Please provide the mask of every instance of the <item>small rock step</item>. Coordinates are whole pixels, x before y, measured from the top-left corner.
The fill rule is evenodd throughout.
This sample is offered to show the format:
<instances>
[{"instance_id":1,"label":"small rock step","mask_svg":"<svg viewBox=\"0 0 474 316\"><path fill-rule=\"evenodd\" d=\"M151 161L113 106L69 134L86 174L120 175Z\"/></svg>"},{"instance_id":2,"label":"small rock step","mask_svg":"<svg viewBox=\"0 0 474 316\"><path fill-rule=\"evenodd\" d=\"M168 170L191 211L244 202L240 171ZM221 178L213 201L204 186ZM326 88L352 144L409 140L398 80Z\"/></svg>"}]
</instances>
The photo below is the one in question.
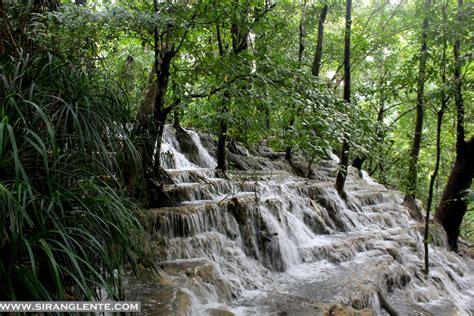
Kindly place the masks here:
<instances>
[{"instance_id":1,"label":"small rock step","mask_svg":"<svg viewBox=\"0 0 474 316\"><path fill-rule=\"evenodd\" d=\"M156 214L163 213L161 214L174 212L182 214L191 214L201 209L205 208L209 206L214 206L224 204L231 202L236 199L241 203L246 202L250 202L255 200L255 192L237 192L239 193L218 196L216 199L210 200L199 200L184 202L172 207L166 207L151 209L147 210L147 212Z\"/></svg>"},{"instance_id":2,"label":"small rock step","mask_svg":"<svg viewBox=\"0 0 474 316\"><path fill-rule=\"evenodd\" d=\"M216 169L204 168L197 168L193 169L169 169L165 170L174 181L176 183L199 183L206 182L208 178L214 178L216 175Z\"/></svg>"},{"instance_id":3,"label":"small rock step","mask_svg":"<svg viewBox=\"0 0 474 316\"><path fill-rule=\"evenodd\" d=\"M235 180L248 180L261 181L270 179L281 178L287 178L294 177L286 171L282 170L248 170L244 171L232 170L227 171L227 175L230 179Z\"/></svg>"}]
</instances>

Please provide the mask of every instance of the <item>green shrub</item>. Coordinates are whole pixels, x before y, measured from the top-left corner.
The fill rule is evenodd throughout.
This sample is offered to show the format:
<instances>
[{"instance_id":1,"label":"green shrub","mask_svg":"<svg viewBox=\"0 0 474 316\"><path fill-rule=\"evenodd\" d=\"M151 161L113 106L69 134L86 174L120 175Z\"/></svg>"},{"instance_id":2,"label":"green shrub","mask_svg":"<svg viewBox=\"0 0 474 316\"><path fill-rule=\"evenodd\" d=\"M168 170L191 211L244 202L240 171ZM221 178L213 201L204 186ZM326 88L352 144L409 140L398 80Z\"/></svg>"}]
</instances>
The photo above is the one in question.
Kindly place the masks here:
<instances>
[{"instance_id":1,"label":"green shrub","mask_svg":"<svg viewBox=\"0 0 474 316\"><path fill-rule=\"evenodd\" d=\"M95 74L79 69L68 63L48 56L33 57L23 54L0 66L0 180L0 300L81 300L98 299L104 290L112 299L122 297L121 274L127 262L134 268L145 257L146 237L138 219L139 207L124 194L122 171L139 164L136 152L128 136L128 114L120 94L114 91L113 85Z\"/></svg>"}]
</instances>

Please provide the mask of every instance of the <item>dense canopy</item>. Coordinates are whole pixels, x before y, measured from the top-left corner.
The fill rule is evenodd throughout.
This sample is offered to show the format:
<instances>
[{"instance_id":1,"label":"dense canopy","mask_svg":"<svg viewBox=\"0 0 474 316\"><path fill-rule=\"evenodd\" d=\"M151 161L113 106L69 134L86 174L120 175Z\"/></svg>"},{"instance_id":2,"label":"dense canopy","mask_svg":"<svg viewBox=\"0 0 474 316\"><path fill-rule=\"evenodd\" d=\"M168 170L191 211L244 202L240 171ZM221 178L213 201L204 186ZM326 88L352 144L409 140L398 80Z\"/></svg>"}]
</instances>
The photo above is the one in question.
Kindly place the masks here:
<instances>
[{"instance_id":1,"label":"dense canopy","mask_svg":"<svg viewBox=\"0 0 474 316\"><path fill-rule=\"evenodd\" d=\"M127 267L153 267L142 219L143 209L161 206L163 184L167 179L160 150L165 124L188 127L214 135L217 146L217 168L223 172L236 167L226 160L227 143L238 142L251 149L265 144L277 152L286 152L286 160L302 157L308 166L341 152L340 175L344 175L349 163L365 171L384 185L404 192L415 211L430 210L447 232L451 248L457 250L457 237L474 240L474 222L472 184L473 167L474 89L472 3L459 0L375 0L353 1L278 1L236 0L232 1L52 0L27 1L1 0L0 13L0 300L81 300L99 298L101 289L117 299L122 296L122 279L115 276ZM337 190L344 196L344 181ZM427 233L425 243L431 242Z\"/></svg>"}]
</instances>

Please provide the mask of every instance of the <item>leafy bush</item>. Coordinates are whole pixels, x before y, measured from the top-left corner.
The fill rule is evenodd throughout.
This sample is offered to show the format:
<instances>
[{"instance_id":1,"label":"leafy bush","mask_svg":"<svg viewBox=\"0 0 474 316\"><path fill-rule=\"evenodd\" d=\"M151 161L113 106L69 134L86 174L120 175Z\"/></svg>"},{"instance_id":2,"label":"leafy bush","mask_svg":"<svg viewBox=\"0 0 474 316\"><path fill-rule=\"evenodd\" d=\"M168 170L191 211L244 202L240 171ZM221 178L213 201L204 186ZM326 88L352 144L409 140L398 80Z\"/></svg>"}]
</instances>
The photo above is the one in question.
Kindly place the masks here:
<instances>
[{"instance_id":1,"label":"leafy bush","mask_svg":"<svg viewBox=\"0 0 474 316\"><path fill-rule=\"evenodd\" d=\"M121 272L127 262L134 267L143 259L146 249L145 235L137 216L139 209L123 192L123 165L125 170L133 168L138 156L128 136L128 113L120 95L101 76L76 68L70 64L48 56L32 57L23 53L0 66L0 180L0 300L83 300L98 299L104 290L112 299L122 296Z\"/></svg>"}]
</instances>

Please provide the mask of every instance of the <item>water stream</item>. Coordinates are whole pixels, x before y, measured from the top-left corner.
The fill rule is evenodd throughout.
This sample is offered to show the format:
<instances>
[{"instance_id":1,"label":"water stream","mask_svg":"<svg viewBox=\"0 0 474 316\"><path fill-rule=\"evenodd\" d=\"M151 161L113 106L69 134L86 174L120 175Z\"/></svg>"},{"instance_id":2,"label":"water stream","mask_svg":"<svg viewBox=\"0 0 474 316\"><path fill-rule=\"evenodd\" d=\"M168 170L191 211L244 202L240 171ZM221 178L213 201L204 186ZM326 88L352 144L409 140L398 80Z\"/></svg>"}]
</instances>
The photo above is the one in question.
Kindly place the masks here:
<instances>
[{"instance_id":1,"label":"water stream","mask_svg":"<svg viewBox=\"0 0 474 316\"><path fill-rule=\"evenodd\" d=\"M183 151L175 131L167 126L165 130L162 151L166 169L175 183L166 189L178 206L147 210L147 228L151 234L161 278L145 277L129 280L130 298L141 300L144 313L164 315L322 315L331 305L338 304L358 310L366 309L367 314L387 315L380 302L381 296L401 315L472 315L474 311L474 265L472 260L464 259L444 249L441 233L430 246L431 260L430 276L426 277L422 272L423 261L422 224L414 220L407 209L402 205L403 197L400 192L389 190L377 183L365 173L361 178L356 173L348 175L347 184L348 202L341 200L334 188L337 163L332 160L320 161L314 172L314 179L299 178L284 170L229 171L227 179L216 177L215 161L195 131L187 131L194 144L194 150Z\"/></svg>"}]
</instances>

